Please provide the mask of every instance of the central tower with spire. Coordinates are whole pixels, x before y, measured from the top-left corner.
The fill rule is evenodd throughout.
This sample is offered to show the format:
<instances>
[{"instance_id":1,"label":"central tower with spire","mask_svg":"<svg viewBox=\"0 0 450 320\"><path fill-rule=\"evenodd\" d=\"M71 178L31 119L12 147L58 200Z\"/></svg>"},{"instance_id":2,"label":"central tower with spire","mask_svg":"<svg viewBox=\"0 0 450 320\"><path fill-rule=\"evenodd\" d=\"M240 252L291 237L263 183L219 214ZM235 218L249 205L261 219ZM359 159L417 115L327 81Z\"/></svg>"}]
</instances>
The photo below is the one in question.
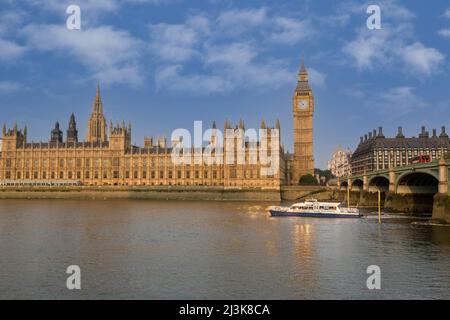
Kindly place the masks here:
<instances>
[{"instance_id":1,"label":"central tower with spire","mask_svg":"<svg viewBox=\"0 0 450 320\"><path fill-rule=\"evenodd\" d=\"M89 119L88 124L88 130L86 138L87 142L107 142L106 127L106 121L103 112L103 107L100 94L100 86L98 82L97 86L96 95L93 104L93 111Z\"/></svg>"},{"instance_id":2,"label":"central tower with spire","mask_svg":"<svg viewBox=\"0 0 450 320\"><path fill-rule=\"evenodd\" d=\"M291 184L298 185L300 178L305 175L309 174L314 175L313 133L313 124L314 102L313 93L308 80L308 73L305 66L303 57L302 57L300 70L298 76L298 82L294 93L293 100L294 135L294 152L293 165L291 179Z\"/></svg>"}]
</instances>

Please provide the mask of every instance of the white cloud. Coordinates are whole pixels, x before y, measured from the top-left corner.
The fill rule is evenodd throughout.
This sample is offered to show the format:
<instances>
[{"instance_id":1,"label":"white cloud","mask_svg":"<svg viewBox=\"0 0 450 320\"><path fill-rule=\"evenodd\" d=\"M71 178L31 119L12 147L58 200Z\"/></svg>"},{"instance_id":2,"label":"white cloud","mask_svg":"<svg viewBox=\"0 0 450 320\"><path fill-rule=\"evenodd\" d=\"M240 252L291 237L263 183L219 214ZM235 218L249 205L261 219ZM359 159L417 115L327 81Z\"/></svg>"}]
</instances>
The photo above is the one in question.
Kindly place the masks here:
<instances>
[{"instance_id":1,"label":"white cloud","mask_svg":"<svg viewBox=\"0 0 450 320\"><path fill-rule=\"evenodd\" d=\"M50 10L55 12L59 12L64 15L66 8L70 5L76 4L81 7L82 12L97 11L113 11L117 10L119 6L119 2L116 0L77 0L75 4L73 0L25 0L31 5L39 7L44 10Z\"/></svg>"},{"instance_id":2,"label":"white cloud","mask_svg":"<svg viewBox=\"0 0 450 320\"><path fill-rule=\"evenodd\" d=\"M30 4L41 8L47 10L51 10L57 12L65 12L65 9L70 5L76 4L84 11L88 12L91 11L105 11L110 12L118 10L122 5L131 4L147 4L154 5L169 4L174 2L177 0L79 0L75 1L71 0L25 0Z\"/></svg>"},{"instance_id":3,"label":"white cloud","mask_svg":"<svg viewBox=\"0 0 450 320\"><path fill-rule=\"evenodd\" d=\"M263 48L253 44L267 41L285 45L293 45L313 35L313 29L308 21L302 21L276 15L270 15L266 8L254 9L229 10L212 17L202 14L188 17L184 23L172 24L165 23L150 25L150 40L149 47L151 52L161 63L156 80L161 91L166 83L170 86L166 89L197 92L200 87L203 93L214 92L221 92L246 88L269 88L274 89L295 82L295 73L291 72L284 62L269 57L263 58L263 54L267 47ZM198 63L197 74L183 74L181 62L186 63ZM323 86L325 81L325 75L313 69L313 81L318 85ZM191 81L199 82L201 86L196 86ZM207 85L209 80L211 84Z\"/></svg>"},{"instance_id":4,"label":"white cloud","mask_svg":"<svg viewBox=\"0 0 450 320\"><path fill-rule=\"evenodd\" d=\"M94 74L93 75L93 79L101 79L102 84L106 85L117 84L128 84L132 86L138 86L144 82L144 78L139 67L135 65L129 66L118 66L107 68L103 68Z\"/></svg>"},{"instance_id":5,"label":"white cloud","mask_svg":"<svg viewBox=\"0 0 450 320\"><path fill-rule=\"evenodd\" d=\"M425 102L418 96L414 92L415 88L411 87L404 86L402 87L396 87L391 89L386 92L379 93L374 95L369 99L367 100L366 105L368 105L372 108L377 109L381 113L388 113L392 115L403 116L409 113L428 106L429 105Z\"/></svg>"},{"instance_id":6,"label":"white cloud","mask_svg":"<svg viewBox=\"0 0 450 320\"><path fill-rule=\"evenodd\" d=\"M445 56L436 49L432 48L425 47L422 43L416 42L416 43L406 46L402 49L402 54L403 58L407 65L413 69L412 71L416 71L420 73L420 74L431 75L445 59Z\"/></svg>"},{"instance_id":7,"label":"white cloud","mask_svg":"<svg viewBox=\"0 0 450 320\"><path fill-rule=\"evenodd\" d=\"M412 23L400 23L395 26L391 24L385 23L382 30L369 30L366 28L360 29L355 39L344 44L343 49L344 54L354 63L355 67L361 70L367 69L384 68L388 67L392 70L401 67L403 72L414 75L418 77L432 75L444 61L445 57L441 52L434 48L426 46L415 39Z\"/></svg>"},{"instance_id":8,"label":"white cloud","mask_svg":"<svg viewBox=\"0 0 450 320\"><path fill-rule=\"evenodd\" d=\"M161 59L165 60L178 62L188 60L197 53L194 47L198 40L198 36L197 31L187 25L177 24L170 24L162 23L155 25L149 25L151 39L150 46L150 50Z\"/></svg>"},{"instance_id":9,"label":"white cloud","mask_svg":"<svg viewBox=\"0 0 450 320\"><path fill-rule=\"evenodd\" d=\"M359 33L356 39L345 44L343 50L355 63L358 69L371 69L374 63L386 63L389 47L389 42L390 32L385 29L374 32L369 32L365 29L362 29Z\"/></svg>"},{"instance_id":10,"label":"white cloud","mask_svg":"<svg viewBox=\"0 0 450 320\"><path fill-rule=\"evenodd\" d=\"M140 54L141 45L140 41L135 39L125 31L117 30L109 26L87 29L83 29L79 31L68 31L65 26L57 25L36 25L32 24L25 27L21 34L26 38L28 46L36 50L52 52L62 52L68 56L68 59L73 58L77 59L80 63L87 67L94 76L102 76L102 82L109 83L115 83L115 82L135 84L141 78L137 64L138 58ZM121 71L125 72L128 77L121 77L116 75ZM110 76L113 78L106 78Z\"/></svg>"},{"instance_id":11,"label":"white cloud","mask_svg":"<svg viewBox=\"0 0 450 320\"><path fill-rule=\"evenodd\" d=\"M9 60L15 59L21 55L26 51L26 48L15 43L7 40L4 40L0 38L0 61L7 62L11 61Z\"/></svg>"},{"instance_id":12,"label":"white cloud","mask_svg":"<svg viewBox=\"0 0 450 320\"><path fill-rule=\"evenodd\" d=\"M444 37L449 38L450 38L450 28L446 28L444 29L440 29L438 32L438 34Z\"/></svg>"},{"instance_id":13,"label":"white cloud","mask_svg":"<svg viewBox=\"0 0 450 320\"><path fill-rule=\"evenodd\" d=\"M308 68L309 78L310 81L313 86L321 87L321 88L325 87L326 79L327 75L313 68Z\"/></svg>"},{"instance_id":14,"label":"white cloud","mask_svg":"<svg viewBox=\"0 0 450 320\"><path fill-rule=\"evenodd\" d=\"M395 70L398 68L405 73L419 77L432 75L444 61L446 57L435 48L427 47L417 39L417 33L414 29L414 25L412 21L415 17L414 13L394 0L385 0L378 3L381 9L382 19L382 30L369 30L364 27L358 30L355 39L345 42L342 49L344 53L355 66L359 70L370 69L389 68L389 70ZM363 5L359 4L351 6L347 13L350 15L365 12L366 4Z\"/></svg>"},{"instance_id":15,"label":"white cloud","mask_svg":"<svg viewBox=\"0 0 450 320\"><path fill-rule=\"evenodd\" d=\"M7 94L15 92L22 88L22 85L16 82L10 81L0 81L0 93L3 94Z\"/></svg>"},{"instance_id":16,"label":"white cloud","mask_svg":"<svg viewBox=\"0 0 450 320\"><path fill-rule=\"evenodd\" d=\"M226 92L230 89L231 85L228 81L218 76L210 75L183 75L180 73L182 69L182 65L170 65L157 70L155 77L156 84L158 90L163 89L171 91L179 91L193 93L202 95L206 94Z\"/></svg>"},{"instance_id":17,"label":"white cloud","mask_svg":"<svg viewBox=\"0 0 450 320\"><path fill-rule=\"evenodd\" d=\"M267 20L267 8L261 8L259 9L255 9L231 10L223 12L217 17L218 26L226 32L228 33L237 34L241 33L253 28L263 25Z\"/></svg>"},{"instance_id":18,"label":"white cloud","mask_svg":"<svg viewBox=\"0 0 450 320\"><path fill-rule=\"evenodd\" d=\"M273 22L274 29L270 36L271 41L278 43L294 45L301 41L309 38L316 33L310 21L306 20L303 21L285 17L276 17Z\"/></svg>"},{"instance_id":19,"label":"white cloud","mask_svg":"<svg viewBox=\"0 0 450 320\"><path fill-rule=\"evenodd\" d=\"M274 60L256 61L258 54L256 49L248 43L235 43L227 45L211 46L207 48L202 61L206 70L205 73L185 74L182 73L182 66L178 64L161 67L157 72L155 78L156 83L159 90L179 91L205 95L217 93L222 93L242 89L253 88L251 89L269 88L273 89L287 84L291 84L295 82L295 75L279 61ZM324 75L318 72L313 71L315 78L319 82L324 82Z\"/></svg>"},{"instance_id":20,"label":"white cloud","mask_svg":"<svg viewBox=\"0 0 450 320\"><path fill-rule=\"evenodd\" d=\"M450 18L450 8L446 10L444 14L444 17L448 18L449 20Z\"/></svg>"},{"instance_id":21,"label":"white cloud","mask_svg":"<svg viewBox=\"0 0 450 320\"><path fill-rule=\"evenodd\" d=\"M5 34L14 30L20 25L22 24L26 15L25 12L18 10L6 10L0 13L0 34Z\"/></svg>"},{"instance_id":22,"label":"white cloud","mask_svg":"<svg viewBox=\"0 0 450 320\"><path fill-rule=\"evenodd\" d=\"M240 66L249 64L257 55L257 50L250 45L246 43L233 43L229 45L217 46L208 47L204 59L207 64L214 64L216 63L229 66L238 65Z\"/></svg>"},{"instance_id":23,"label":"white cloud","mask_svg":"<svg viewBox=\"0 0 450 320\"><path fill-rule=\"evenodd\" d=\"M295 81L295 76L282 62L271 59L259 59L259 52L256 47L244 42L238 42L225 45L212 46L208 47L205 56L204 61L210 70L220 70L221 76L226 78L231 83L233 88L279 88L279 87Z\"/></svg>"}]
</instances>

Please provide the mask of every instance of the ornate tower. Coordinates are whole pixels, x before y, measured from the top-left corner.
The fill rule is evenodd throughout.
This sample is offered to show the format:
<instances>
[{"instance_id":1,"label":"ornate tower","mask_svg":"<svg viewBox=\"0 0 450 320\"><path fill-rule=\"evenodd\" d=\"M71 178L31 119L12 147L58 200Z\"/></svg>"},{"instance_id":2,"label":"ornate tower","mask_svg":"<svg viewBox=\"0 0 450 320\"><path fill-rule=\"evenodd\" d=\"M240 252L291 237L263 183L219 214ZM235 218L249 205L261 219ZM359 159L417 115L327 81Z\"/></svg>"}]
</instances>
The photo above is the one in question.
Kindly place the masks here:
<instances>
[{"instance_id":1,"label":"ornate tower","mask_svg":"<svg viewBox=\"0 0 450 320\"><path fill-rule=\"evenodd\" d=\"M128 124L128 127L126 126L124 121L122 124L117 123L114 127L111 121L110 123L109 133L110 137L110 148L116 150L127 150L131 145L131 124Z\"/></svg>"},{"instance_id":2,"label":"ornate tower","mask_svg":"<svg viewBox=\"0 0 450 320\"><path fill-rule=\"evenodd\" d=\"M76 123L74 114L72 113L70 117L69 126L67 132L67 143L71 143L71 144L79 142L78 141L78 132L76 128Z\"/></svg>"},{"instance_id":3,"label":"ornate tower","mask_svg":"<svg viewBox=\"0 0 450 320\"><path fill-rule=\"evenodd\" d=\"M86 140L89 142L107 142L106 129L106 121L103 112L103 108L100 93L100 88L98 83L97 87L96 94L93 104L93 111L88 122L88 130Z\"/></svg>"},{"instance_id":4,"label":"ornate tower","mask_svg":"<svg viewBox=\"0 0 450 320\"><path fill-rule=\"evenodd\" d=\"M292 179L291 184L297 185L301 176L308 174L314 175L313 133L313 124L314 102L313 93L308 81L308 73L305 67L303 58L302 57L301 68L298 77L298 83L294 93L293 100L294 134L294 153Z\"/></svg>"},{"instance_id":5,"label":"ornate tower","mask_svg":"<svg viewBox=\"0 0 450 320\"><path fill-rule=\"evenodd\" d=\"M0 151L12 151L17 150L15 149L22 146L26 143L27 135L27 127L25 127L23 133L18 128L16 123L14 123L13 129L8 129L7 131L6 124L4 124L2 131L2 140L3 142L0 147Z\"/></svg>"},{"instance_id":6,"label":"ornate tower","mask_svg":"<svg viewBox=\"0 0 450 320\"><path fill-rule=\"evenodd\" d=\"M63 141L63 133L60 129L59 123L58 120L55 124L55 128L51 131L51 135L50 142L56 143L57 142L62 143Z\"/></svg>"}]
</instances>

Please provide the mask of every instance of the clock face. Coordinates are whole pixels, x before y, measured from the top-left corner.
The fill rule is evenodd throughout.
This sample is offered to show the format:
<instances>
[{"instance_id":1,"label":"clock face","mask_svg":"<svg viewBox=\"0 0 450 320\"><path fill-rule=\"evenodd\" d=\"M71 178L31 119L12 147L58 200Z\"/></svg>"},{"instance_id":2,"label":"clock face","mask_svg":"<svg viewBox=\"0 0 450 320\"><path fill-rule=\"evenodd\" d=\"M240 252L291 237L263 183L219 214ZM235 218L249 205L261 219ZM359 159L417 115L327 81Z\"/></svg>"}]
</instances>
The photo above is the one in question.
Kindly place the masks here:
<instances>
[{"instance_id":1,"label":"clock face","mask_svg":"<svg viewBox=\"0 0 450 320\"><path fill-rule=\"evenodd\" d=\"M307 100L300 100L299 103L299 108L302 109L307 109L309 105L309 101Z\"/></svg>"}]
</instances>

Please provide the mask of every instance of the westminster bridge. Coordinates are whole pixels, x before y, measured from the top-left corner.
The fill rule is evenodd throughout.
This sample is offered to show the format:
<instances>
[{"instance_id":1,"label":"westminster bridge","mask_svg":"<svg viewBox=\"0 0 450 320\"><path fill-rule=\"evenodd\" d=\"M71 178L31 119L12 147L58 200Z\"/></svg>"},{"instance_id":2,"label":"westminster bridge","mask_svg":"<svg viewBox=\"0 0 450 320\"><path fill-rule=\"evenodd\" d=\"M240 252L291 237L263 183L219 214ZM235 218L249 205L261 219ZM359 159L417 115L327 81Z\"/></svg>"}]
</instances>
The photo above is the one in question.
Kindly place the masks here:
<instances>
[{"instance_id":1,"label":"westminster bridge","mask_svg":"<svg viewBox=\"0 0 450 320\"><path fill-rule=\"evenodd\" d=\"M432 212L432 220L444 220L450 224L450 183L449 179L450 159L441 159L433 162L425 163L420 163L362 174L338 179L338 188L345 194L350 194L350 205L375 206L378 204L378 195L380 191L382 203L385 209L398 212L415 213Z\"/></svg>"}]
</instances>

